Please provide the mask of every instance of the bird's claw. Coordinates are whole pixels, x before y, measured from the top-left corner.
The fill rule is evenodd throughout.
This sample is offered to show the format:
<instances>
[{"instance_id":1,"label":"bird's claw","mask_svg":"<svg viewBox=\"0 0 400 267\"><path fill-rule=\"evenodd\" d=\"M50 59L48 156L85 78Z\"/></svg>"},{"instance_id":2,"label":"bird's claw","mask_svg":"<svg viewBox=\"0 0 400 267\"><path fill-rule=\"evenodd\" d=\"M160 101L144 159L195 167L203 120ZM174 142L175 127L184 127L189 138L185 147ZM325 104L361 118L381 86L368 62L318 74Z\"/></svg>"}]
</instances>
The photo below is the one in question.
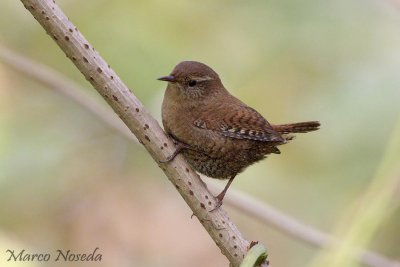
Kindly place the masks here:
<instances>
[{"instance_id":1,"label":"bird's claw","mask_svg":"<svg viewBox=\"0 0 400 267\"><path fill-rule=\"evenodd\" d=\"M177 153L174 152L173 154L169 156L164 160L159 160L160 163L167 163L173 160L175 157Z\"/></svg>"},{"instance_id":2,"label":"bird's claw","mask_svg":"<svg viewBox=\"0 0 400 267\"><path fill-rule=\"evenodd\" d=\"M160 163L167 163L171 161L184 149L190 148L188 146L182 143L175 141L174 142L176 145L176 150L172 153L173 154L169 156L164 160L159 160Z\"/></svg>"},{"instance_id":3,"label":"bird's claw","mask_svg":"<svg viewBox=\"0 0 400 267\"><path fill-rule=\"evenodd\" d=\"M218 200L215 207L214 208L209 211L212 212L216 210L222 206L222 201Z\"/></svg>"},{"instance_id":4,"label":"bird's claw","mask_svg":"<svg viewBox=\"0 0 400 267\"><path fill-rule=\"evenodd\" d=\"M221 195L221 194L217 196L216 199L217 200L216 205L213 209L210 210L210 212L212 212L216 210L222 206L223 202L222 200L223 200L224 195Z\"/></svg>"}]
</instances>

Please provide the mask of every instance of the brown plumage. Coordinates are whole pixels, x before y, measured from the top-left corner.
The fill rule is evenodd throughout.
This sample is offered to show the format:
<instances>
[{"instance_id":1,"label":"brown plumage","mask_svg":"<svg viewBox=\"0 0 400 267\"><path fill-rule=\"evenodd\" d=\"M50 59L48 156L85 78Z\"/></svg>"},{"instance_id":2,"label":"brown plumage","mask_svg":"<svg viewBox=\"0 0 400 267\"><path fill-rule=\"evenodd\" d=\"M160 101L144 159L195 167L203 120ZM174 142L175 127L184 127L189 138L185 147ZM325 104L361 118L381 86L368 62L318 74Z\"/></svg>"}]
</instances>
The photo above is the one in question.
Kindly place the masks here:
<instances>
[{"instance_id":1,"label":"brown plumage","mask_svg":"<svg viewBox=\"0 0 400 267\"><path fill-rule=\"evenodd\" d=\"M197 171L211 177L221 179L230 179L223 192L217 197L221 203L227 189L235 176L250 165L264 158L271 153L279 154L280 152L277 146L281 145L292 139L291 133L303 133L317 130L321 124L316 121L279 125L271 125L262 115L233 96L225 89L217 73L203 63L192 61L185 61L178 64L169 76L158 78L168 83L162 106L162 121L166 132L179 143L177 150L166 162L173 159L176 154L181 152L192 167Z\"/></svg>"}]
</instances>

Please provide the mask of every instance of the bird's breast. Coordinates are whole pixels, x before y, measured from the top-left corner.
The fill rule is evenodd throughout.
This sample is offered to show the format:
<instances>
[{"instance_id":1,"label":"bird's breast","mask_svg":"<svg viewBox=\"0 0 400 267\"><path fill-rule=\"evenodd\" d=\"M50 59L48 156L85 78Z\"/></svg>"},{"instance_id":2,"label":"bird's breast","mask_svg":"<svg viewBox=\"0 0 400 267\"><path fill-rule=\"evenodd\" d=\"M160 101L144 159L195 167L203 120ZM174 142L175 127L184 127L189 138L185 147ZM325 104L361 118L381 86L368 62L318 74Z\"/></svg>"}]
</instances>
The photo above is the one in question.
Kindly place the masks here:
<instances>
[{"instance_id":1,"label":"bird's breast","mask_svg":"<svg viewBox=\"0 0 400 267\"><path fill-rule=\"evenodd\" d=\"M181 103L170 98L166 95L163 102L162 107L162 122L167 133L171 135L179 141L183 142L187 144L192 144L193 135L196 133L193 130L193 123L192 125L193 118L191 114L190 110Z\"/></svg>"}]
</instances>

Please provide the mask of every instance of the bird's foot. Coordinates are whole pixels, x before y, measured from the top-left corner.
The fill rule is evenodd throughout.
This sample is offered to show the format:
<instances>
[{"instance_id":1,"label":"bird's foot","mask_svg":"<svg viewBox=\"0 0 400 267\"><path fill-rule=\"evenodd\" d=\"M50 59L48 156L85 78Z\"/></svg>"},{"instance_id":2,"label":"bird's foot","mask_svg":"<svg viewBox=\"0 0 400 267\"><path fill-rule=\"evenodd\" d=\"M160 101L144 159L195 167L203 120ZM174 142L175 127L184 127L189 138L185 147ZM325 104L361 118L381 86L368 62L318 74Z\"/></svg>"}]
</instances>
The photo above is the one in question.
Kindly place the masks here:
<instances>
[{"instance_id":1,"label":"bird's foot","mask_svg":"<svg viewBox=\"0 0 400 267\"><path fill-rule=\"evenodd\" d=\"M221 193L216 197L217 202L215 207L211 210L210 211L210 212L214 211L220 207L221 207L222 203L222 202L229 187L234 179L236 175L230 177L228 182Z\"/></svg>"},{"instance_id":2,"label":"bird's foot","mask_svg":"<svg viewBox=\"0 0 400 267\"><path fill-rule=\"evenodd\" d=\"M216 198L217 202L216 201L216 206L212 209L209 211L212 212L216 210L221 207L223 203L223 199L225 195L226 191L224 193L224 191L220 193Z\"/></svg>"},{"instance_id":3,"label":"bird's foot","mask_svg":"<svg viewBox=\"0 0 400 267\"><path fill-rule=\"evenodd\" d=\"M183 143L179 142L177 142L176 145L176 149L173 153L173 154L169 156L164 160L161 160L158 162L163 163L167 163L171 161L184 149L188 149L189 147L189 146Z\"/></svg>"}]
</instances>

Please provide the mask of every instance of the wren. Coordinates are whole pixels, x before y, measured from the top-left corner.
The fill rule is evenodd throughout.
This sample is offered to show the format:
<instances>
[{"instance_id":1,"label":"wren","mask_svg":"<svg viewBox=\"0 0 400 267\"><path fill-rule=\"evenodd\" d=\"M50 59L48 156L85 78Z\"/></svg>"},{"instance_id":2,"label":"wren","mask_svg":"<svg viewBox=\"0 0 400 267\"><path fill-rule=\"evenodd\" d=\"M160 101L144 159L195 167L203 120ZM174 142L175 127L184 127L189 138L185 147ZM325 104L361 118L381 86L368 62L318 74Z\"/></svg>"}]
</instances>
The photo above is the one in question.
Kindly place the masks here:
<instances>
[{"instance_id":1,"label":"wren","mask_svg":"<svg viewBox=\"0 0 400 267\"><path fill-rule=\"evenodd\" d=\"M318 130L320 125L319 121L312 121L288 124L272 125L258 112L230 94L222 83L217 73L207 65L194 61L183 61L176 66L170 75L158 78L159 80L168 82L162 105L162 123L167 134L174 139L177 145L176 151L163 162L171 161L178 153L182 153L184 157L194 170L213 178L229 180L223 191L217 196L218 204L216 208L220 206L225 195L234 178L248 166L263 159L269 154L280 154L279 146L285 144L293 138L292 133L303 133Z\"/></svg>"}]
</instances>

